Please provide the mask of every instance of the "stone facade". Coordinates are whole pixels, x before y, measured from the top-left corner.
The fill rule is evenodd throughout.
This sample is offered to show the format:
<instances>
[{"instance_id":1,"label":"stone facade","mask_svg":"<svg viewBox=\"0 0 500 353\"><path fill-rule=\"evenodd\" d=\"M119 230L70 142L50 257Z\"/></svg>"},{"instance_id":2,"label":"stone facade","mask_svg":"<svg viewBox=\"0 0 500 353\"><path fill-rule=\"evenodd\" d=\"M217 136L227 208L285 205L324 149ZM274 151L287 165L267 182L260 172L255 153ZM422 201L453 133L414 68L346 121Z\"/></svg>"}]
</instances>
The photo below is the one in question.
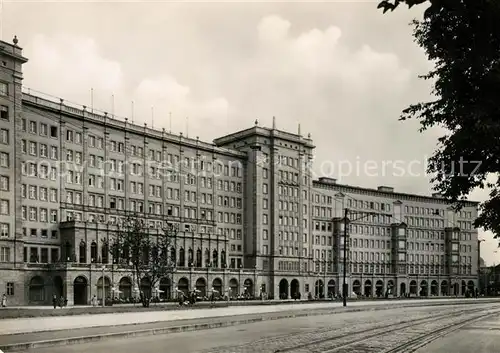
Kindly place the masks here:
<instances>
[{"instance_id":1,"label":"stone facade","mask_svg":"<svg viewBox=\"0 0 500 353\"><path fill-rule=\"evenodd\" d=\"M312 294L319 297L340 293L342 280L344 243L343 237L344 211L349 208L347 283L350 293L372 296L385 294L439 295L464 294L466 290L477 286L478 232L470 226L477 215L477 204L470 201L462 212L456 213L440 198L403 194L385 186L375 190L337 184L334 179L313 180L311 169L314 146L310 136L304 137L300 130L294 134L259 125L217 139L210 143L141 126L93 110L21 91L22 65L27 62L19 46L0 42L0 104L3 112L0 121L2 132L0 176L1 180L0 288L5 288L9 305L49 304L53 294L67 297L69 305L88 304L93 295L134 296L139 289L148 292L160 290L164 298L175 297L177 290L186 291L196 288L204 294L213 288L230 296L246 293L254 297L264 292L274 297ZM103 239L130 213L144 219L152 234L169 224L179 229L171 248L177 262L172 274L152 288L145 282L139 286L132 269L116 264L103 246Z\"/></svg>"}]
</instances>

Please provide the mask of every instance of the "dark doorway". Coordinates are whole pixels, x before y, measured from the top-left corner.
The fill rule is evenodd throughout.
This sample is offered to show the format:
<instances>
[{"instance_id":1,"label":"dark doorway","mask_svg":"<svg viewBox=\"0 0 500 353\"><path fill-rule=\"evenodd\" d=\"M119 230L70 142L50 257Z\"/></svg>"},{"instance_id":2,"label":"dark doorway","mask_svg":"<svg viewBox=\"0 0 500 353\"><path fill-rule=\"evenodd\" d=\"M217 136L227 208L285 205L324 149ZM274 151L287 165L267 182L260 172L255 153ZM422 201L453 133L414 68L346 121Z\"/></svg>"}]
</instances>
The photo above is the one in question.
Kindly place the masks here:
<instances>
[{"instance_id":1,"label":"dark doorway","mask_svg":"<svg viewBox=\"0 0 500 353\"><path fill-rule=\"evenodd\" d=\"M282 279L279 283L279 295L280 299L288 299L289 295L288 291L289 289L288 281L286 279Z\"/></svg>"},{"instance_id":2,"label":"dark doorway","mask_svg":"<svg viewBox=\"0 0 500 353\"><path fill-rule=\"evenodd\" d=\"M57 296L59 298L64 295L63 281L61 277L59 276L55 276L53 280L54 284L54 288L53 289L54 293L53 294Z\"/></svg>"},{"instance_id":3,"label":"dark doorway","mask_svg":"<svg viewBox=\"0 0 500 353\"><path fill-rule=\"evenodd\" d=\"M300 282L296 279L293 279L291 282L291 295L293 299L298 299L300 290L299 283Z\"/></svg>"},{"instance_id":4,"label":"dark doorway","mask_svg":"<svg viewBox=\"0 0 500 353\"><path fill-rule=\"evenodd\" d=\"M73 287L74 295L74 305L87 305L88 303L87 292L88 283L86 278L82 276L78 276L80 277L75 278Z\"/></svg>"}]
</instances>

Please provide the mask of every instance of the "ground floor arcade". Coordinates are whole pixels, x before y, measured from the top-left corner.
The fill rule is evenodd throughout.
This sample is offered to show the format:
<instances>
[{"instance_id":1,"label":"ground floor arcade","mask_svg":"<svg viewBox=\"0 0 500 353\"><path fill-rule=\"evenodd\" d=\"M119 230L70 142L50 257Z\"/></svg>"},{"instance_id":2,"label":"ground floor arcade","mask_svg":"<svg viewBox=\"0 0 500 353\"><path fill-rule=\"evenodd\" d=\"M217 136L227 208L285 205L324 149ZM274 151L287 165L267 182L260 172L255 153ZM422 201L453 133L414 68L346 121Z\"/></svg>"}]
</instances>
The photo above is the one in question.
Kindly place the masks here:
<instances>
[{"instance_id":1,"label":"ground floor arcade","mask_svg":"<svg viewBox=\"0 0 500 353\"><path fill-rule=\"evenodd\" d=\"M341 295L343 279L341 275L331 276L280 274L271 275L252 270L177 270L168 278L164 278L152 286L146 277L136 281L132 272L115 270L111 267L99 268L83 268L73 267L56 272L52 271L40 271L18 270L1 279L0 284L8 289L8 305L50 305L53 295L66 297L69 305L89 305L92 297L118 298L125 301L138 296L141 291L148 296L164 299L173 299L181 292L196 290L201 297L208 296L212 293L230 298L236 298L240 296L259 298L263 292L267 298L307 298L310 293L313 298L323 298ZM477 278L470 276L457 277L443 276L348 276L346 280L349 296L381 297L387 294L394 296L462 296L477 289Z\"/></svg>"}]
</instances>

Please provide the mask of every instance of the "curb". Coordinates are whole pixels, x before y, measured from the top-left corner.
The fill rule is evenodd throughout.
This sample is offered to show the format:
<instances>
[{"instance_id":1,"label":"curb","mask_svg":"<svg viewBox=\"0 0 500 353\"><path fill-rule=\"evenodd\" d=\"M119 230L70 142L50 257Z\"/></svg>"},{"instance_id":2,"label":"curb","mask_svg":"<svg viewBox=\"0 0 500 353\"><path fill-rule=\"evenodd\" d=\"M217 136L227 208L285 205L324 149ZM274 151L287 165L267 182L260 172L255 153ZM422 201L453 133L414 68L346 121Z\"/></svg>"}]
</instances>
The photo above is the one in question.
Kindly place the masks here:
<instances>
[{"instance_id":1,"label":"curb","mask_svg":"<svg viewBox=\"0 0 500 353\"><path fill-rule=\"evenodd\" d=\"M187 325L183 325L161 328L125 331L126 332L107 333L95 335L65 338L59 339L12 344L3 346L0 346L0 352L10 352L23 351L31 349L71 345L105 341L111 339L140 337L165 334L187 332L228 327L231 326L283 319L290 319L303 317L327 315L339 313L344 313L368 311L380 311L389 309L408 308L414 307L456 305L474 304L477 302L455 302L451 303L430 303L423 305L414 304L378 306L354 308L347 308L317 309L313 311L284 314L278 314L268 317L261 317L245 319L231 320L224 320L225 317L213 318L220 321L207 323ZM488 304L489 302L484 301L480 303Z\"/></svg>"}]
</instances>

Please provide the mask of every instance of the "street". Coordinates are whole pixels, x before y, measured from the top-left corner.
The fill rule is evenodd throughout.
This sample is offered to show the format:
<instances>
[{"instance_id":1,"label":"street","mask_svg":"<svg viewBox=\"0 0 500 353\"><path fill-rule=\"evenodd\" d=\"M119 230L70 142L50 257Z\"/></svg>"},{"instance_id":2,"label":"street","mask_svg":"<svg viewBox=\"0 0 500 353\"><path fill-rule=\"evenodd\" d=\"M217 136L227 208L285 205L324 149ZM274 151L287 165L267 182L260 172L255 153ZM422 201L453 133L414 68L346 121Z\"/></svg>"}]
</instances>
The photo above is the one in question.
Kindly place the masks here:
<instances>
[{"instance_id":1,"label":"street","mask_svg":"<svg viewBox=\"0 0 500 353\"><path fill-rule=\"evenodd\" d=\"M480 332L477 328L488 327L500 328L499 314L500 304L484 304L479 303L470 305L456 305L433 307L420 307L389 309L382 311L366 311L341 313L262 322L217 329L115 340L59 347L38 348L26 352L49 353L61 353L65 352L82 353L90 351L97 353L113 351L119 351L123 353L155 353L163 351L211 353L268 352L288 352L292 353L307 352L381 352L397 347L401 344L437 332L444 327L448 328L466 322L471 322L470 327L465 328L425 347L418 353L429 352L492 352L499 351L493 343L496 336L495 330L480 334L481 340L472 340ZM486 320L480 320L486 315L490 315ZM466 344L468 338L473 345ZM480 348L477 344L482 344L486 348Z\"/></svg>"}]
</instances>

